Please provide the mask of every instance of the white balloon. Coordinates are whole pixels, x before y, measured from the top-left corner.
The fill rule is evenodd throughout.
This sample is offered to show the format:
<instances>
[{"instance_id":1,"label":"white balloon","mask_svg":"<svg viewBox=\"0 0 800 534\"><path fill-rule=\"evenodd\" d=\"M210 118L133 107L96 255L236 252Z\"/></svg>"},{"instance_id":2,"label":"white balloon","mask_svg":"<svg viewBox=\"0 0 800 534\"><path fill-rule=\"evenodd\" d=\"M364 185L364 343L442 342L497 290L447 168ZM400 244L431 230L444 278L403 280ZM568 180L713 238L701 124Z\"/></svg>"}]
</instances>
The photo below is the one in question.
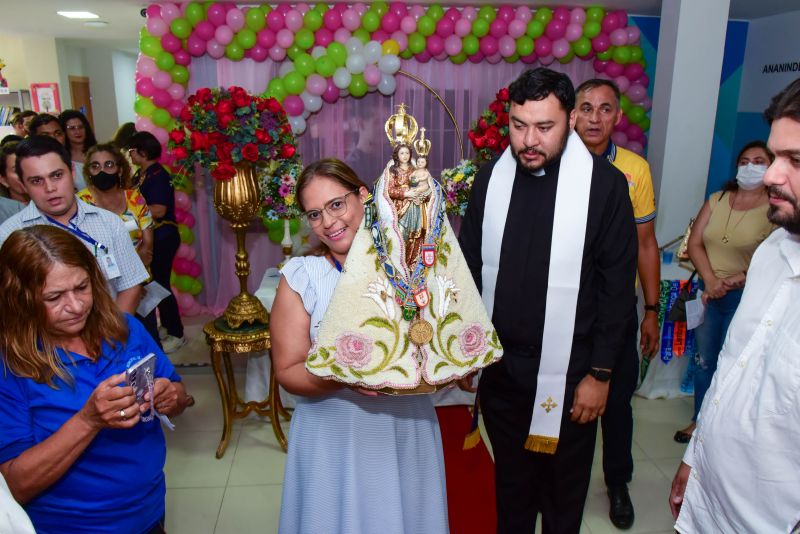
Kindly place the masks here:
<instances>
[{"instance_id":1,"label":"white balloon","mask_svg":"<svg viewBox=\"0 0 800 534\"><path fill-rule=\"evenodd\" d=\"M297 135L301 134L305 131L306 127L306 123L305 119L301 116L293 116L288 118L288 121L291 127L293 132Z\"/></svg>"},{"instance_id":2,"label":"white balloon","mask_svg":"<svg viewBox=\"0 0 800 534\"><path fill-rule=\"evenodd\" d=\"M347 49L348 54L360 53L363 49L363 45L360 39L356 37L352 37L346 41L345 45L346 51Z\"/></svg>"},{"instance_id":3,"label":"white balloon","mask_svg":"<svg viewBox=\"0 0 800 534\"><path fill-rule=\"evenodd\" d=\"M321 46L315 46L312 50L312 51L310 55L315 59L317 59L323 55L325 55L327 52L326 48Z\"/></svg>"},{"instance_id":4,"label":"white balloon","mask_svg":"<svg viewBox=\"0 0 800 534\"><path fill-rule=\"evenodd\" d=\"M348 71L352 74L356 74L363 73L365 69L366 65L365 59L362 54L353 54L348 56L346 62L346 67Z\"/></svg>"},{"instance_id":5,"label":"white balloon","mask_svg":"<svg viewBox=\"0 0 800 534\"><path fill-rule=\"evenodd\" d=\"M310 116L311 112L310 111L306 109L302 114L302 116L305 120L306 119Z\"/></svg>"},{"instance_id":6,"label":"white balloon","mask_svg":"<svg viewBox=\"0 0 800 534\"><path fill-rule=\"evenodd\" d=\"M320 96L309 95L308 101L304 100L305 108L309 112L314 113L320 110L323 104L323 102Z\"/></svg>"},{"instance_id":7,"label":"white balloon","mask_svg":"<svg viewBox=\"0 0 800 534\"><path fill-rule=\"evenodd\" d=\"M377 87L378 91L382 94L387 96L393 94L396 89L396 79L392 74L382 74L381 79Z\"/></svg>"},{"instance_id":8,"label":"white balloon","mask_svg":"<svg viewBox=\"0 0 800 534\"><path fill-rule=\"evenodd\" d=\"M340 89L344 89L348 88L351 82L352 78L351 73L344 67L339 67L335 72L333 78L334 84Z\"/></svg>"},{"instance_id":9,"label":"white balloon","mask_svg":"<svg viewBox=\"0 0 800 534\"><path fill-rule=\"evenodd\" d=\"M370 41L363 47L363 54L367 64L373 64L377 63L380 58L382 53L382 49L381 44L376 41Z\"/></svg>"},{"instance_id":10,"label":"white balloon","mask_svg":"<svg viewBox=\"0 0 800 534\"><path fill-rule=\"evenodd\" d=\"M398 56L393 54L389 54L381 57L378 62L378 67L382 73L389 74L393 74L397 72L400 68L400 60Z\"/></svg>"},{"instance_id":11,"label":"white balloon","mask_svg":"<svg viewBox=\"0 0 800 534\"><path fill-rule=\"evenodd\" d=\"M283 77L290 72L294 70L293 62L287 59L287 60L281 63L278 72L278 76L282 78Z\"/></svg>"}]
</instances>

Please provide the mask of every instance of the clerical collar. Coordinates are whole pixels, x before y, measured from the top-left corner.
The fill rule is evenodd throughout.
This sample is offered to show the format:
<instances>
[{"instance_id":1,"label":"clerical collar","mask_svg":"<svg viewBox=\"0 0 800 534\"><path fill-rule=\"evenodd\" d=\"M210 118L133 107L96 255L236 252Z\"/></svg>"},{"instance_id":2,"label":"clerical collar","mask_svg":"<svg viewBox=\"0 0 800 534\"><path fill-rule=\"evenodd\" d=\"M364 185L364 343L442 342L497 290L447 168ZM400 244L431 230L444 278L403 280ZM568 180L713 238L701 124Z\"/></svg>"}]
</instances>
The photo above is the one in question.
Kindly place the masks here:
<instances>
[{"instance_id":1,"label":"clerical collar","mask_svg":"<svg viewBox=\"0 0 800 534\"><path fill-rule=\"evenodd\" d=\"M606 158L611 164L615 161L617 152L617 148L613 141L609 140L608 145L605 151L601 155L602 158Z\"/></svg>"}]
</instances>

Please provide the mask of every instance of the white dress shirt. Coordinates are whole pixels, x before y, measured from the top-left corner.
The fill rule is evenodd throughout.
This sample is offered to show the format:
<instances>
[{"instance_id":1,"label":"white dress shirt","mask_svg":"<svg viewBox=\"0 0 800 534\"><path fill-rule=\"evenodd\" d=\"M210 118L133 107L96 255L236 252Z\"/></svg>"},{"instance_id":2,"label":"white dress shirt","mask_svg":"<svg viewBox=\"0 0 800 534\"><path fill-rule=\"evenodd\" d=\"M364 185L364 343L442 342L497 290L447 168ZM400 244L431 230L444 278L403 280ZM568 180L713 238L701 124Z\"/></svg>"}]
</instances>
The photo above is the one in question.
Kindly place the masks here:
<instances>
[{"instance_id":1,"label":"white dress shirt","mask_svg":"<svg viewBox=\"0 0 800 534\"><path fill-rule=\"evenodd\" d=\"M751 263L743 296L729 329L719 357L718 367L703 403L697 425L683 461L692 467L679 516L674 528L682 533L763 533L794 532L800 520L800 237L778 228L756 251Z\"/></svg>"},{"instance_id":2,"label":"white dress shirt","mask_svg":"<svg viewBox=\"0 0 800 534\"><path fill-rule=\"evenodd\" d=\"M16 502L11 494L6 482L1 473L0 476L0 533L7 534L35 534L35 531L29 518L21 506Z\"/></svg>"}]
</instances>

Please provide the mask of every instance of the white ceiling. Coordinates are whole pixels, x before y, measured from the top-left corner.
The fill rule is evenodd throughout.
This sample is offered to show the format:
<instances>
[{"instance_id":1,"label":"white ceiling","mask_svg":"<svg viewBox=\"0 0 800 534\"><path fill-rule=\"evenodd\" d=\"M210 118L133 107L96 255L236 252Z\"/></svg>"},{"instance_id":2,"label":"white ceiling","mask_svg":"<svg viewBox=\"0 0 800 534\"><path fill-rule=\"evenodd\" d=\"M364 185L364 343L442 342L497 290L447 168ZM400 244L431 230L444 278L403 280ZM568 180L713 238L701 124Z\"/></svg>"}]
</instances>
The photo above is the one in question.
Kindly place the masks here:
<instances>
[{"instance_id":1,"label":"white ceiling","mask_svg":"<svg viewBox=\"0 0 800 534\"><path fill-rule=\"evenodd\" d=\"M138 39L138 33L144 22L140 10L151 2L140 0L0 0L0 32L6 34L36 34L68 39L76 44L85 46L91 44L135 51ZM800 3L796 0L731 0L730 18L747 20L779 14L800 9ZM613 9L624 9L632 14L658 16L661 9L662 0L566 0L567 5L584 6L601 4ZM110 25L103 28L85 27L83 21L67 19L56 14L58 10L84 10L96 13ZM486 5L486 0L442 0L442 5ZM562 2L543 2L536 0L509 0L502 2L514 5L554 5ZM255 0L239 4L259 4L268 2ZM423 3L433 3L435 0L419 0ZM691 0L696 1L713 1L709 0Z\"/></svg>"}]
</instances>

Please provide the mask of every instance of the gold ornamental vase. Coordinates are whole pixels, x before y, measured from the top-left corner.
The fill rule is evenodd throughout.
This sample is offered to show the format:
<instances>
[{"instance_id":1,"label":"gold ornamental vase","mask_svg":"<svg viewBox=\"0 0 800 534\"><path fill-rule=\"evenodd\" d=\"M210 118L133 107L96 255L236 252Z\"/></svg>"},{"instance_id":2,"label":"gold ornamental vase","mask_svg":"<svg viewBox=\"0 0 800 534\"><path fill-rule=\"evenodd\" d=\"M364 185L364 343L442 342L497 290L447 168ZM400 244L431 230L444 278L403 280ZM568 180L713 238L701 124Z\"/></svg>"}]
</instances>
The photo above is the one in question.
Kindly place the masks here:
<instances>
[{"instance_id":1,"label":"gold ornamental vase","mask_svg":"<svg viewBox=\"0 0 800 534\"><path fill-rule=\"evenodd\" d=\"M223 316L228 325L234 329L238 328L244 323L252 324L256 322L268 324L268 313L260 301L246 290L250 267L245 241L246 230L257 213L260 204L255 168L250 165L237 165L235 175L229 180L216 180L214 188L213 204L218 214L229 222L236 236L237 247L235 267L240 286L240 292L228 303Z\"/></svg>"}]
</instances>

